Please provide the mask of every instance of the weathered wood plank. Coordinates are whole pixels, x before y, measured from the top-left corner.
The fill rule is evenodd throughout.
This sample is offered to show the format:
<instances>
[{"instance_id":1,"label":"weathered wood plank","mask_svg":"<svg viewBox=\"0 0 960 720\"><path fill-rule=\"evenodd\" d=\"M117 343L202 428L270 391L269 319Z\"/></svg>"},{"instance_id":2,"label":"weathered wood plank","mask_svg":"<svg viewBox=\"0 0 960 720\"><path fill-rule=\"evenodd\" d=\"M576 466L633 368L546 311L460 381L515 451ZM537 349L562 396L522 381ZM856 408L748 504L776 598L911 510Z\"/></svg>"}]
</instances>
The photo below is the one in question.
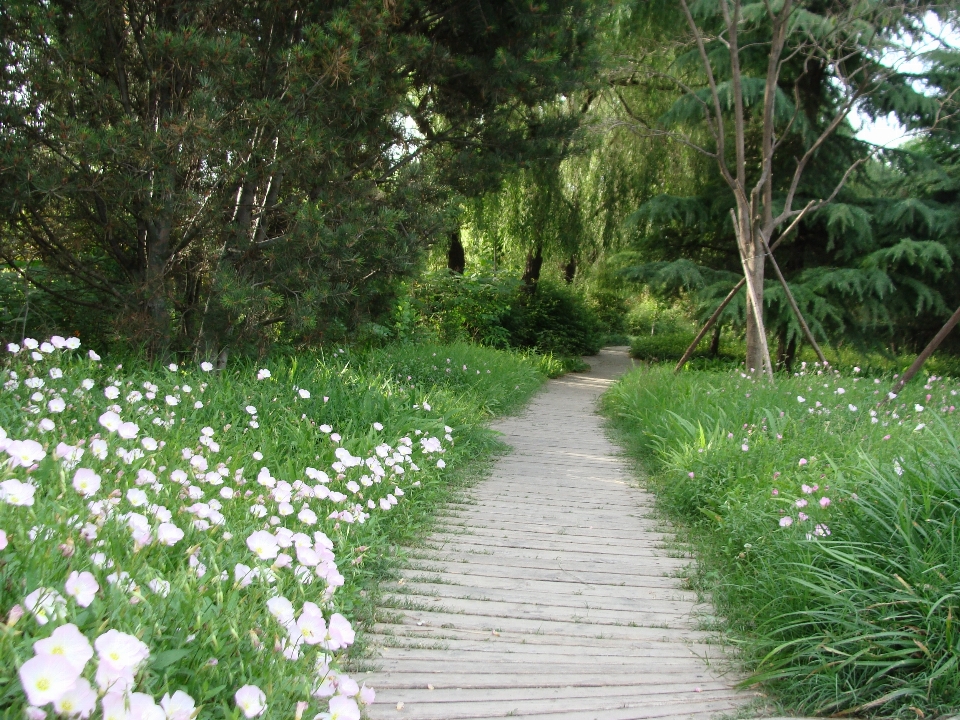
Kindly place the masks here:
<instances>
[{"instance_id":1,"label":"weathered wood plank","mask_svg":"<svg viewBox=\"0 0 960 720\"><path fill-rule=\"evenodd\" d=\"M495 426L514 449L494 464L490 479L441 513L438 529L422 547L401 549L408 560L400 581L389 584L380 620L366 637L380 654L370 661L377 671L356 676L378 690L378 702L368 709L370 720L487 720L491 718L524 717L542 720L706 720L717 713L735 712L749 697L715 669L726 660L722 647L696 628L697 618L711 612L677 578L693 561L666 553L672 534L651 511L653 499L638 488L592 410L593 401L625 364L623 354L606 353L595 362L595 373L553 380L521 416L502 421Z\"/></svg>"}]
</instances>

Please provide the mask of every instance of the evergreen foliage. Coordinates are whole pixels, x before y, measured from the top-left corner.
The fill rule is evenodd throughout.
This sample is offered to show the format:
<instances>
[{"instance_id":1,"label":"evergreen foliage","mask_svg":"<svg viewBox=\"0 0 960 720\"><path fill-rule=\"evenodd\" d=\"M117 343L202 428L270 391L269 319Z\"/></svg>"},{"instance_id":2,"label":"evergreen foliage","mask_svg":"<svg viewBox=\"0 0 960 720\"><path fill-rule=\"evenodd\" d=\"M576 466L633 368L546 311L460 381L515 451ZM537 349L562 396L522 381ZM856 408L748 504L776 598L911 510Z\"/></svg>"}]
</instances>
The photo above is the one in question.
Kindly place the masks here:
<instances>
[{"instance_id":1,"label":"evergreen foliage","mask_svg":"<svg viewBox=\"0 0 960 720\"><path fill-rule=\"evenodd\" d=\"M139 0L121 6L101 0L58 1L40 4L22 0L0 8L0 94L0 256L12 271L46 293L81 302L113 321L113 331L158 353L184 349L211 356L222 349L263 351L279 340L299 346L342 334L389 312L400 281L418 270L421 253L445 226L451 197L488 187L526 155L554 155L571 129L570 119L542 113L541 104L578 87L591 64L589 34L594 5L584 0L546 0L540 3L340 0L322 3L209 0L170 3ZM62 290L65 282L84 288L87 298Z\"/></svg>"}]
</instances>

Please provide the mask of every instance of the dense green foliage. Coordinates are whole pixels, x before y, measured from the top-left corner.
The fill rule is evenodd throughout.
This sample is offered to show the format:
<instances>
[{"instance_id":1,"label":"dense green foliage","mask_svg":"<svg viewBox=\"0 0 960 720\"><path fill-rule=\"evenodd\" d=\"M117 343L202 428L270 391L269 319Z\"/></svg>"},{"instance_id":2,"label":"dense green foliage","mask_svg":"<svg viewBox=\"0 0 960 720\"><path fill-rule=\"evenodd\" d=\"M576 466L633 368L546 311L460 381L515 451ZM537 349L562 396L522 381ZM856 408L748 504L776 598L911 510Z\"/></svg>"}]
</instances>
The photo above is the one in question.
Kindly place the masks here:
<instances>
[{"instance_id":1,"label":"dense green foliage","mask_svg":"<svg viewBox=\"0 0 960 720\"><path fill-rule=\"evenodd\" d=\"M662 509L676 521L700 558L694 581L699 590L710 593L750 674L747 684L763 683L789 708L802 714L865 713L902 717L948 714L960 705L960 685L956 682L960 651L956 620L960 607L960 459L956 405L960 385L934 376L908 387L894 402L884 403L890 380L855 372L842 374L809 365L776 385L753 381L738 371L673 373L666 367L639 370L620 381L605 397L606 408L634 454L643 461Z\"/></svg>"},{"instance_id":2,"label":"dense green foliage","mask_svg":"<svg viewBox=\"0 0 960 720\"><path fill-rule=\"evenodd\" d=\"M484 345L534 350L566 357L595 354L601 346L606 327L593 308L574 288L549 280L542 280L532 289L507 274L483 275L458 275L442 271L424 277L412 289L412 300L419 314L418 323L445 341L465 339Z\"/></svg>"},{"instance_id":3,"label":"dense green foliage","mask_svg":"<svg viewBox=\"0 0 960 720\"><path fill-rule=\"evenodd\" d=\"M28 475L36 490L31 506L0 503L0 608L5 624L0 635L0 715L23 717L24 696L15 670L33 655L33 644L62 622L39 624L30 613L18 619L13 612L35 588L50 587L67 598L61 620L75 624L91 640L108 629L133 634L149 647L150 659L137 671L134 688L155 698L180 690L192 696L204 718L237 718L233 695L243 684L256 684L267 694L268 718L293 718L298 701L309 702L309 717L326 709L326 697L310 698L326 674L316 663L318 647L310 643L287 659L278 649L286 634L265 603L279 594L298 607L308 600L361 624L372 622L377 588L393 565L392 546L415 538L456 488L456 477L499 444L485 425L491 415L517 409L544 380L535 358L467 345L395 346L360 357L342 351L327 357L308 355L267 365L270 377L249 364L222 373L139 364L123 368L57 352L31 362L27 353L3 361L4 388L0 392L0 422L9 438L36 440L48 450ZM280 526L310 535L319 529L329 535L343 587L293 568L309 559L290 548L294 565L255 555L246 539L255 531L274 531ZM16 380L47 379L41 393L68 400L53 432L44 433L24 407L32 390ZM85 497L79 491L69 459L54 454L58 441L85 451L73 462L102 476L102 485ZM140 424L140 437L126 440L106 430L97 417L115 402L123 416ZM91 572L100 588L82 605L63 589L70 572ZM371 483L372 466L338 467L343 451L383 461L387 476ZM161 507L184 534L177 542L159 542ZM132 513L150 524L150 534L131 541ZM409 439L409 462L396 464L384 448L400 449ZM26 476L26 469L3 463L2 480ZM318 482L343 497L314 498L311 488ZM93 441L104 437L110 451L97 458ZM429 453L421 445L430 436L443 445ZM211 472L205 476L195 458L208 458ZM379 501L389 494L399 501L394 508ZM286 510L279 494L285 485L290 499ZM328 516L349 509L351 520ZM113 385L121 392L116 399L104 391Z\"/></svg>"},{"instance_id":4,"label":"dense green foliage","mask_svg":"<svg viewBox=\"0 0 960 720\"><path fill-rule=\"evenodd\" d=\"M459 197L495 187L505 171L528 157L559 155L576 118L543 111L543 103L581 87L592 64L589 40L596 5L585 0L549 0L539 3L339 0L321 3L218 0L161 3L145 0L123 4L85 0L78 2L9 2L0 11L0 257L20 278L88 312L59 318L69 332L109 324L112 333L157 352L188 350L211 357L223 350L263 353L275 343L300 347L343 335L391 313L399 282L418 271L423 252L448 224L448 206Z\"/></svg>"}]
</instances>

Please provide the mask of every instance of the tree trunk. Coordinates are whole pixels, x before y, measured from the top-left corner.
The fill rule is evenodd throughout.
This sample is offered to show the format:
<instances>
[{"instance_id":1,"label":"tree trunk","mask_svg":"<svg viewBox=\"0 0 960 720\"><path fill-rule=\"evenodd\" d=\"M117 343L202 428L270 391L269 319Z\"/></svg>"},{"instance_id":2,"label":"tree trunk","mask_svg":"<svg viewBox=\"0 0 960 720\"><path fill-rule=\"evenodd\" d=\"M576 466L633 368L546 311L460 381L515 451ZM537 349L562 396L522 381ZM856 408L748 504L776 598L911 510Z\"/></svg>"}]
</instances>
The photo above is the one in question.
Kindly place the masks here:
<instances>
[{"instance_id":1,"label":"tree trunk","mask_svg":"<svg viewBox=\"0 0 960 720\"><path fill-rule=\"evenodd\" d=\"M450 233L450 243L447 255L447 267L451 272L462 275L465 270L465 250L461 242L459 229Z\"/></svg>"},{"instance_id":2,"label":"tree trunk","mask_svg":"<svg viewBox=\"0 0 960 720\"><path fill-rule=\"evenodd\" d=\"M721 325L715 324L713 334L709 350L709 355L712 359L718 357L721 337Z\"/></svg>"},{"instance_id":3,"label":"tree trunk","mask_svg":"<svg viewBox=\"0 0 960 720\"><path fill-rule=\"evenodd\" d=\"M542 244L538 243L536 247L528 252L524 271L521 279L528 290L532 291L535 287L539 279L543 262L543 251Z\"/></svg>"},{"instance_id":4,"label":"tree trunk","mask_svg":"<svg viewBox=\"0 0 960 720\"><path fill-rule=\"evenodd\" d=\"M746 341L746 371L752 374L766 374L772 381L773 373L765 331L763 316L763 291L765 256L758 230L753 224L749 207L741 207L738 213L731 209L747 288Z\"/></svg>"},{"instance_id":5,"label":"tree trunk","mask_svg":"<svg viewBox=\"0 0 960 720\"><path fill-rule=\"evenodd\" d=\"M787 338L787 328L782 328L777 336L777 358L776 363L777 367L784 369L788 373L792 372L798 345L796 337L794 337L788 341Z\"/></svg>"},{"instance_id":6,"label":"tree trunk","mask_svg":"<svg viewBox=\"0 0 960 720\"><path fill-rule=\"evenodd\" d=\"M570 259L563 267L565 283L572 284L577 270L577 263L575 255L571 255Z\"/></svg>"}]
</instances>

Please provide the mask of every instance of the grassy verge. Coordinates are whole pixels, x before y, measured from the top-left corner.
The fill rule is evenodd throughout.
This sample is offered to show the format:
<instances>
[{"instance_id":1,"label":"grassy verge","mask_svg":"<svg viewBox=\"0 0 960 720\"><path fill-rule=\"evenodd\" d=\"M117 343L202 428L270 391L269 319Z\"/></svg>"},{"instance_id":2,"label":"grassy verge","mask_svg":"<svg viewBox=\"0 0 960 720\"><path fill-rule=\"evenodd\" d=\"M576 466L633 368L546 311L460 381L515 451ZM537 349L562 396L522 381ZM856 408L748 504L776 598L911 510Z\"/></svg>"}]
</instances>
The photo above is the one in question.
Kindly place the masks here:
<instances>
[{"instance_id":1,"label":"grassy verge","mask_svg":"<svg viewBox=\"0 0 960 720\"><path fill-rule=\"evenodd\" d=\"M373 617L374 589L391 567L391 547L416 537L457 483L452 481L498 445L484 424L491 414L508 412L522 405L553 368L551 361L464 345L396 347L357 357L341 352L213 372L197 367L113 366L57 340L56 347L24 348L2 360L0 495L0 700L0 715L21 718L28 703L33 717L56 711L101 717L157 716L162 698L167 718L312 717L320 711L351 719L369 698L342 670L355 635L351 625Z\"/></svg>"},{"instance_id":2,"label":"grassy verge","mask_svg":"<svg viewBox=\"0 0 960 720\"><path fill-rule=\"evenodd\" d=\"M794 376L778 378L776 387L735 372L688 372L675 376L669 368L654 366L626 376L604 397L605 407L628 446L649 470L649 484L666 512L698 551L698 588L710 593L751 675L747 684L761 683L789 709L800 713L927 717L955 712L960 706L960 464L956 405L960 384L940 378L917 379L895 401L884 403L891 380L810 367Z\"/></svg>"}]
</instances>

